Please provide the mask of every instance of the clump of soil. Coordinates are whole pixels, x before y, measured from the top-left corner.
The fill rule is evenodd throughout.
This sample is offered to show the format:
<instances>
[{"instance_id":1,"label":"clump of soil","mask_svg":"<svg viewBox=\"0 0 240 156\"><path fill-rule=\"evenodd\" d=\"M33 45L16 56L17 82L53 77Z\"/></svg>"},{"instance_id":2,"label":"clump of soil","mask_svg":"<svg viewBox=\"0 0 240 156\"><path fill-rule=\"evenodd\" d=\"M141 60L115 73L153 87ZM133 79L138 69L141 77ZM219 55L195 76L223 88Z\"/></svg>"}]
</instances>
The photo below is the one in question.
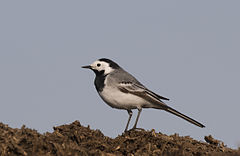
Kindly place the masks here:
<instances>
[{"instance_id":1,"label":"clump of soil","mask_svg":"<svg viewBox=\"0 0 240 156\"><path fill-rule=\"evenodd\" d=\"M160 133L156 133L154 130L150 131L130 131L119 136L113 139L104 135L98 130L92 130L88 127L82 126L78 120L70 124L54 127L54 133L49 133L41 134L34 130L27 128L23 125L21 129L13 129L4 124L0 123L0 156L7 156L9 155L14 156L72 156L105 155L109 156L120 155L152 155L175 156L195 155L199 156L203 155L220 156L218 155L240 156L240 150L235 150L225 147L223 143L209 136L205 136L206 143L197 141L187 136L186 137L182 137L177 134L169 136Z\"/></svg>"}]
</instances>

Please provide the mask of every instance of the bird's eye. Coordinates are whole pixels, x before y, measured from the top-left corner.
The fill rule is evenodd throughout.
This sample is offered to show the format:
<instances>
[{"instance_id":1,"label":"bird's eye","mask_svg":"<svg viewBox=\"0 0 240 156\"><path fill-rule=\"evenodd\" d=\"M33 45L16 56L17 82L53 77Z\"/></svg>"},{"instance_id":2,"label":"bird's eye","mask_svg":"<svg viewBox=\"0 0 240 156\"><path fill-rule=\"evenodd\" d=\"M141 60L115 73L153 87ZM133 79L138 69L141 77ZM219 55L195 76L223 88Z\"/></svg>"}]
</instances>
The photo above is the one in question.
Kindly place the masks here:
<instances>
[{"instance_id":1,"label":"bird's eye","mask_svg":"<svg viewBox=\"0 0 240 156\"><path fill-rule=\"evenodd\" d=\"M96 65L99 67L102 65L99 63Z\"/></svg>"}]
</instances>

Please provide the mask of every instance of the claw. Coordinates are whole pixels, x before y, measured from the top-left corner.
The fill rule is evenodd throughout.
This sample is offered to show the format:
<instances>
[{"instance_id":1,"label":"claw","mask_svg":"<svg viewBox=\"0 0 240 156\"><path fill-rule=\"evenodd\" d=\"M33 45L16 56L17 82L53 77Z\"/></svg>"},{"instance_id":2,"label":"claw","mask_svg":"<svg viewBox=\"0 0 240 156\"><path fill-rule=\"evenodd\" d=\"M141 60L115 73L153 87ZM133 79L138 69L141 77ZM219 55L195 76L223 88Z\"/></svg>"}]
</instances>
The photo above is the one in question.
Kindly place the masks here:
<instances>
[{"instance_id":1,"label":"claw","mask_svg":"<svg viewBox=\"0 0 240 156\"><path fill-rule=\"evenodd\" d=\"M140 131L144 131L144 129L142 128L133 128L128 131L134 131L135 130Z\"/></svg>"}]
</instances>

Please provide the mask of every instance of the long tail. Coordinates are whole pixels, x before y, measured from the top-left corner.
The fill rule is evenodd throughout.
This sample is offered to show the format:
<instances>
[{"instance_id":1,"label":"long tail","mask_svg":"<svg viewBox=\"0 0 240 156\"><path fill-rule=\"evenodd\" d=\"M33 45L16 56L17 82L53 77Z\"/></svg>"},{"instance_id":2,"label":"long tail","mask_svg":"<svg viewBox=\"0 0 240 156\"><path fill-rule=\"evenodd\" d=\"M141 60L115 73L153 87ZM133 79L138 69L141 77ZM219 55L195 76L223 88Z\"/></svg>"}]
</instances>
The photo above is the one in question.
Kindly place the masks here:
<instances>
[{"instance_id":1,"label":"long tail","mask_svg":"<svg viewBox=\"0 0 240 156\"><path fill-rule=\"evenodd\" d=\"M193 124L202 128L206 127L205 126L197 121L183 114L172 108L168 106L166 106L168 107L164 109L164 110L173 114L184 119L189 122Z\"/></svg>"}]
</instances>

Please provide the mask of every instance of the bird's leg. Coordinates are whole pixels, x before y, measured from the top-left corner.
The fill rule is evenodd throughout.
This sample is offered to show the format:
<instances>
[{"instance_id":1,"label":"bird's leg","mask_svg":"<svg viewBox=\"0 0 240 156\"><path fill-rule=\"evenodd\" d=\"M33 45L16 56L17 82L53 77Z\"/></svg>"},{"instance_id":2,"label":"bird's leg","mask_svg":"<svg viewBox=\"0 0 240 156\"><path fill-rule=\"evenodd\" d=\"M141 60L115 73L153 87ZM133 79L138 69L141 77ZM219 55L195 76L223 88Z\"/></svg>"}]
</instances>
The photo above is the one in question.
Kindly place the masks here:
<instances>
[{"instance_id":1,"label":"bird's leg","mask_svg":"<svg viewBox=\"0 0 240 156\"><path fill-rule=\"evenodd\" d=\"M128 127L133 113L132 112L131 110L127 110L129 115L128 121L124 132L127 132Z\"/></svg>"},{"instance_id":2,"label":"bird's leg","mask_svg":"<svg viewBox=\"0 0 240 156\"><path fill-rule=\"evenodd\" d=\"M131 130L137 129L144 130L140 128L136 128L137 126L138 121L142 110L142 108L139 108L138 110L138 114L134 125L132 129Z\"/></svg>"}]
</instances>

